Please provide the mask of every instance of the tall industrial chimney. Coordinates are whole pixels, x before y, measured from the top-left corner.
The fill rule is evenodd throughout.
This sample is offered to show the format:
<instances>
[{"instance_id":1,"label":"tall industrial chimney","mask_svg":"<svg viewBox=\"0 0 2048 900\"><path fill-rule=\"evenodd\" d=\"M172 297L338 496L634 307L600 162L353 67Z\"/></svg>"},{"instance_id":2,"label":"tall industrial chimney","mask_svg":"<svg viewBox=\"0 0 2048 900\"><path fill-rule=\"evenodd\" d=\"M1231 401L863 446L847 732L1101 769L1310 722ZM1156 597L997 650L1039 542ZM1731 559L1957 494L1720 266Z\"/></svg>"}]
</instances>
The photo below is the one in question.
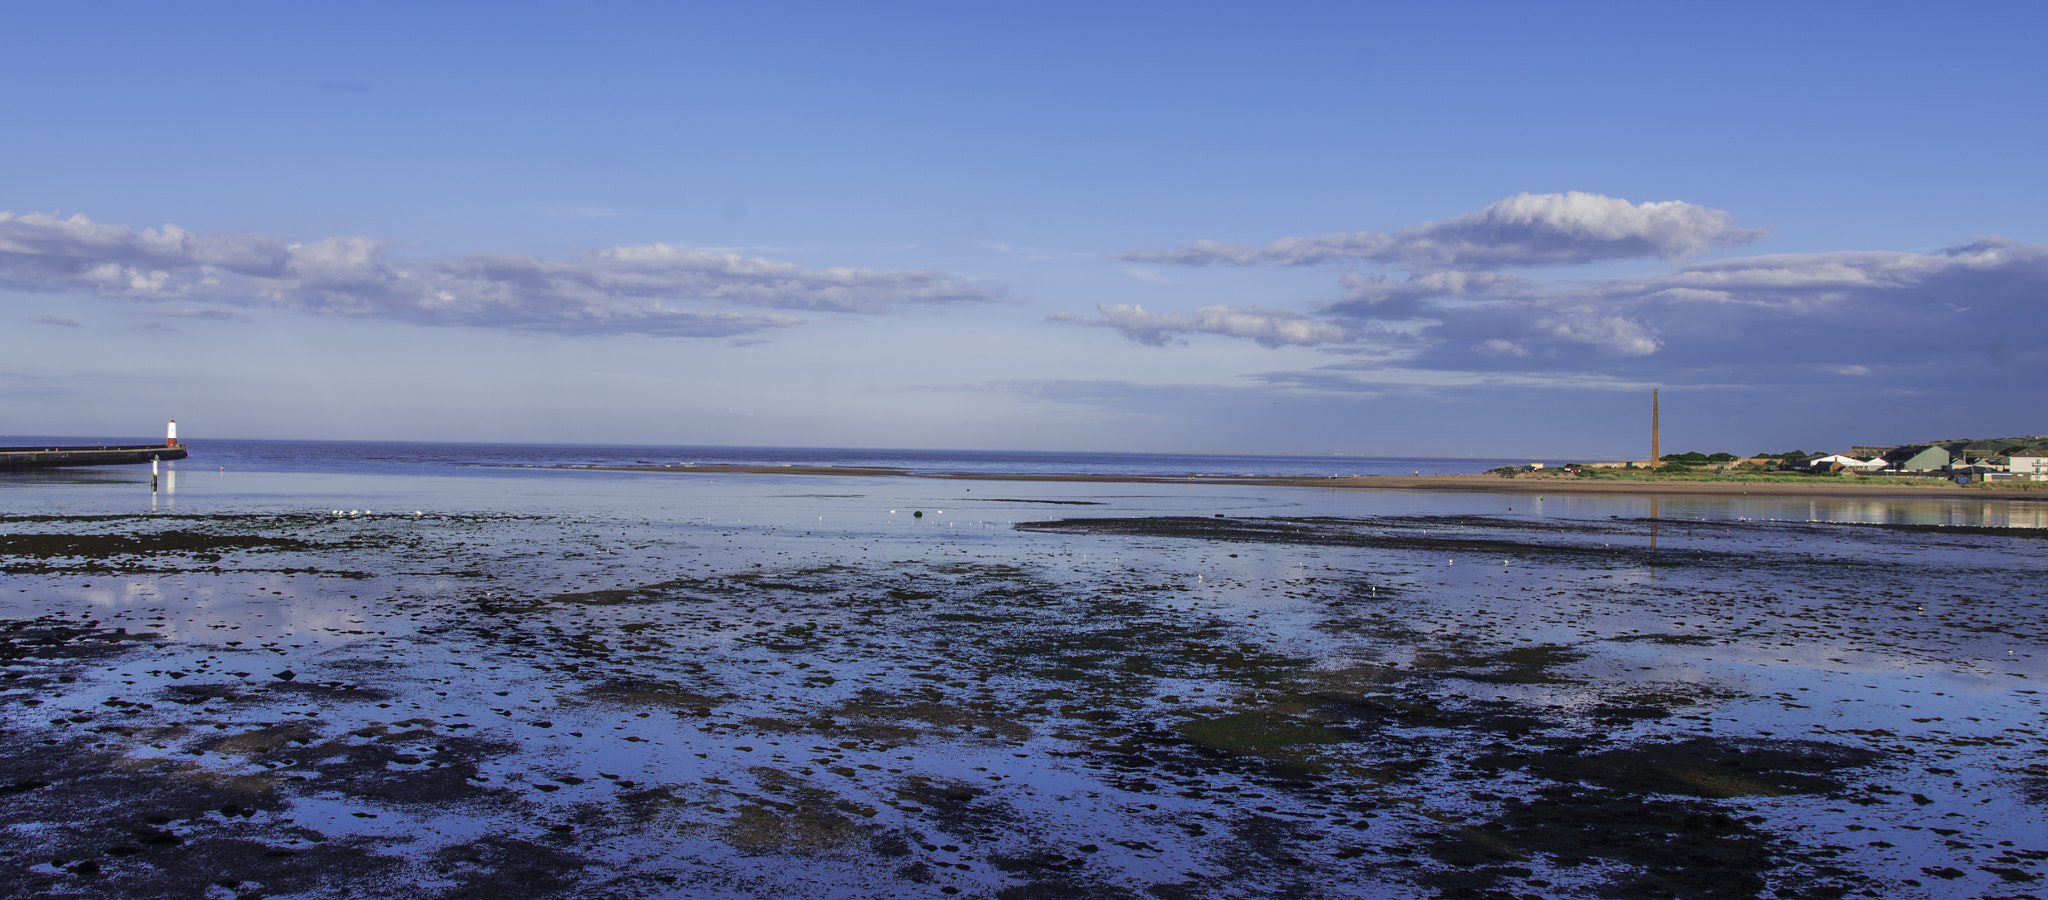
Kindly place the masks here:
<instances>
[{"instance_id":1,"label":"tall industrial chimney","mask_svg":"<svg viewBox=\"0 0 2048 900\"><path fill-rule=\"evenodd\" d=\"M1651 434L1651 461L1653 467L1661 465L1660 432L1660 405L1658 389L1653 389L1652 425Z\"/></svg>"}]
</instances>

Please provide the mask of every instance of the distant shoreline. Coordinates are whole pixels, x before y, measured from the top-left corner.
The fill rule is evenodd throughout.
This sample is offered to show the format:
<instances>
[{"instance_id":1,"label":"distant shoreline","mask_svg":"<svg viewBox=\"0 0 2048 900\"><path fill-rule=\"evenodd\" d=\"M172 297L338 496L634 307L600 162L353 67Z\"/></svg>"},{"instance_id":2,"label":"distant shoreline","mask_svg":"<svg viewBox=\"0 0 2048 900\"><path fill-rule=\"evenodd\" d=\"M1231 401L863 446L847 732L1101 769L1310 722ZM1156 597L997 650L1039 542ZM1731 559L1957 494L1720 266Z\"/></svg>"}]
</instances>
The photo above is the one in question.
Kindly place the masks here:
<instances>
[{"instance_id":1,"label":"distant shoreline","mask_svg":"<svg viewBox=\"0 0 2048 900\"><path fill-rule=\"evenodd\" d=\"M705 474L819 475L849 477L904 477L959 480L1100 483L1207 483L1341 489L1486 492L1531 494L1688 495L1718 496L1741 495L1890 498L2020 499L2048 501L2048 486L2039 489L1963 486L1935 479L1798 483L1781 481L1760 482L1671 480L1617 480L1548 477L1506 478L1491 474L1385 476L1283 477L1194 474L1173 476L1136 474L920 472L898 467L852 466L708 464L704 465L560 466L579 470Z\"/></svg>"}]
</instances>

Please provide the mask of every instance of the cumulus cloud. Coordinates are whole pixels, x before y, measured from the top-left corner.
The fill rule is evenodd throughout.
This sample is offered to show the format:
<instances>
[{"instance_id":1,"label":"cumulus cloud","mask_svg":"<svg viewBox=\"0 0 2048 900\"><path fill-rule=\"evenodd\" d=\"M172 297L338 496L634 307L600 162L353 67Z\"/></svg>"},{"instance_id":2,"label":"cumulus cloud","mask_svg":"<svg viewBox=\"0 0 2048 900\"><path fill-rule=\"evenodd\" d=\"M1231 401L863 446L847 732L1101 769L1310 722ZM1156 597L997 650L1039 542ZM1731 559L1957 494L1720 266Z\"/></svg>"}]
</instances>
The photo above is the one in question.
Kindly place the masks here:
<instances>
[{"instance_id":1,"label":"cumulus cloud","mask_svg":"<svg viewBox=\"0 0 2048 900\"><path fill-rule=\"evenodd\" d=\"M86 218L0 212L0 285L41 292L91 291L102 296L149 302L190 301L440 325L485 327L579 334L633 333L691 337L730 336L798 322L788 314L734 309L877 313L908 304L978 302L999 296L944 273L843 268L808 269L788 262L660 244L614 247L563 260L497 252L427 259L396 259L386 252L389 242L365 237L336 237L307 242L250 234L199 234L171 225L139 231Z\"/></svg>"},{"instance_id":2,"label":"cumulus cloud","mask_svg":"<svg viewBox=\"0 0 2048 900\"><path fill-rule=\"evenodd\" d=\"M1624 356L1642 356L1655 353L1661 345L1652 329L1637 320L1618 315L1603 315L1585 310L1571 310L1570 314L1540 318L1534 323L1538 333L1565 342L1584 344L1606 349ZM1499 346L1489 340L1488 346Z\"/></svg>"},{"instance_id":3,"label":"cumulus cloud","mask_svg":"<svg viewBox=\"0 0 2048 900\"><path fill-rule=\"evenodd\" d=\"M1820 385L1814 378L1850 376L1909 390L1884 379L1914 372L1923 384L1969 371L2008 379L2013 371L2048 371L2048 347L2002 336L2048 332L2048 247L1982 235L1933 252L1865 251L1764 255L1688 262L1705 249L1749 244L1763 232L1732 226L1729 213L1678 201L1638 203L1590 193L1520 194L1473 213L1396 230L1285 239L1261 246L1193 242L1174 249L1118 254L1123 260L1190 265L1299 266L1326 263L1373 264L1384 270L1342 272L1339 297L1306 312L1211 305L1189 316L1120 305L1099 307L1099 317L1080 324L1114 328L1135 342L1162 346L1198 332L1240 337L1271 346L1321 346L1382 374L1395 371L1553 379L1560 385L1595 376L1650 383ZM1640 277L1563 280L1504 270L1654 257L1674 262L1668 270Z\"/></svg>"},{"instance_id":4,"label":"cumulus cloud","mask_svg":"<svg viewBox=\"0 0 2048 900\"><path fill-rule=\"evenodd\" d=\"M1439 294L1417 289L1398 317L1423 319L1408 365L1445 370L1484 369L1563 372L1575 370L1636 371L1652 363L1666 372L1777 372L1794 378L1793 369L1857 375L1929 365L1981 365L1996 334L2041 334L2048 325L2048 245L2023 245L1999 239L1980 239L1936 252L1846 252L1748 257L1693 264L1653 276L1550 285L1504 282L1442 286ZM1369 292L1389 288L1368 284L1365 296L1348 296L1328 310L1353 330L1384 317ZM2009 360L2033 351L2007 349L1996 356Z\"/></svg>"},{"instance_id":5,"label":"cumulus cloud","mask_svg":"<svg viewBox=\"0 0 2048 900\"><path fill-rule=\"evenodd\" d=\"M1192 314L1152 312L1138 305L1104 304L1097 307L1099 318L1092 320L1077 320L1069 313L1056 313L1048 318L1054 321L1076 321L1081 324L1113 328L1131 340L1151 346L1161 346L1185 340L1184 335L1202 333L1248 339L1267 347L1306 346L1339 342L1346 338L1342 326L1309 318L1289 311L1269 308L1236 308L1220 305L1199 308Z\"/></svg>"},{"instance_id":6,"label":"cumulus cloud","mask_svg":"<svg viewBox=\"0 0 2048 900\"><path fill-rule=\"evenodd\" d=\"M1314 340L1265 339L1267 343L1337 344L1336 351L1381 364L1441 372L1611 372L1643 377L1654 368L1697 373L1796 368L1801 372L1882 373L1941 359L1957 364L2022 364L2045 353L1996 341L1987 334L2035 333L2048 323L2048 247L1983 235L1935 252L1872 251L1766 255L1688 262L1706 249L1748 244L1763 232L1734 226L1729 213L1680 201L1638 203L1591 193L1519 194L1469 214L1394 230L1285 239L1260 246L1195 241L1174 249L1119 254L1124 260L1191 265L1297 266L1330 263L1373 264L1393 272L1352 271L1340 275L1341 296L1291 323ZM1106 306L1099 323L1154 345L1194 330L1253 337L1242 329L1202 328L1191 318ZM1676 263L1670 270L1642 277L1540 281L1511 269L1655 257Z\"/></svg>"},{"instance_id":7,"label":"cumulus cloud","mask_svg":"<svg viewBox=\"0 0 2048 900\"><path fill-rule=\"evenodd\" d=\"M1607 260L1649 258L1684 259L1713 247L1746 245L1764 235L1763 230L1732 227L1730 213L1679 201L1632 203L1620 198L1577 192L1515 195L1468 214L1391 231L1375 231L1283 238L1261 246L1195 240L1172 249L1131 251L1113 255L1127 261L1189 265L1301 266L1334 263L1375 263L1415 271L1478 270L1579 264Z\"/></svg>"},{"instance_id":8,"label":"cumulus cloud","mask_svg":"<svg viewBox=\"0 0 2048 900\"><path fill-rule=\"evenodd\" d=\"M1519 343L1498 338L1485 340L1472 348L1477 352L1488 355L1507 356L1526 358L1530 356L1530 352Z\"/></svg>"},{"instance_id":9,"label":"cumulus cloud","mask_svg":"<svg viewBox=\"0 0 2048 900\"><path fill-rule=\"evenodd\" d=\"M1383 276L1365 276L1349 272L1339 279L1345 292L1342 298L1323 310L1332 315L1379 319L1403 318L1424 314L1432 302L1448 298L1481 298L1507 296L1530 289L1532 284L1521 276L1504 273L1447 271L1418 274L1398 282Z\"/></svg>"},{"instance_id":10,"label":"cumulus cloud","mask_svg":"<svg viewBox=\"0 0 2048 900\"><path fill-rule=\"evenodd\" d=\"M1269 346L1335 344L1366 339L1376 330L1360 324L1434 320L1467 306L1492 306L1529 336L1594 348L1601 354L1639 356L1656 352L1661 346L1654 327L1579 297L1545 309L1521 300L1547 292L1525 276L1501 270L1647 258L1679 261L1718 246L1737 246L1757 240L1763 231L1735 227L1728 212L1679 201L1637 203L1593 193L1518 194L1462 216L1391 230L1286 238L1259 246L1196 240L1168 250L1140 250L1111 255L1124 261L1177 265L1302 266L1325 264L1370 264L1407 273L1401 277L1348 271L1339 278L1344 294L1310 316L1272 309L1234 310L1224 306L1205 307L1192 316L1148 312L1136 307L1105 306L1096 324L1114 327L1136 342L1159 345L1196 331L1248 338ZM1517 336L1492 336L1477 341L1479 351L1501 359L1533 357L1534 352Z\"/></svg>"}]
</instances>

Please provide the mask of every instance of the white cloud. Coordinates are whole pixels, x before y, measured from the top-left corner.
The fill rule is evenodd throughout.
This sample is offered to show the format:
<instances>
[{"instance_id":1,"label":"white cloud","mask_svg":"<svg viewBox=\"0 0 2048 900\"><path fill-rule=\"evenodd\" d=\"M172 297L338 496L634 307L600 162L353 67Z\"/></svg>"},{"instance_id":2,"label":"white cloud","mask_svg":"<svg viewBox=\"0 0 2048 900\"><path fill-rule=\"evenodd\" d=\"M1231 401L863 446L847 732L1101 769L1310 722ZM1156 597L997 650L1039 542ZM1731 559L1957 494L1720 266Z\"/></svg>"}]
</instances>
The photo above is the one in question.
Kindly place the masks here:
<instances>
[{"instance_id":1,"label":"white cloud","mask_svg":"<svg viewBox=\"0 0 2048 900\"><path fill-rule=\"evenodd\" d=\"M1624 199L1577 191L1559 194L1520 194L1465 215L1391 231L1373 231L1283 238L1261 246L1195 240L1169 250L1141 250L1115 254L1116 258L1139 262L1203 265L1215 263L1264 266L1292 266L1355 262L1384 264L1414 271L1477 270L1577 264L1606 260L1646 258L1683 259L1717 246L1740 246L1763 236L1763 230L1734 228L1729 213L1680 201L1632 203Z\"/></svg>"},{"instance_id":2,"label":"white cloud","mask_svg":"<svg viewBox=\"0 0 2048 900\"><path fill-rule=\"evenodd\" d=\"M1940 370L1943 376L1981 366L2048 368L2048 351L2008 336L2048 331L2048 245L2025 245L1991 235L1934 252L1864 251L1754 256L1685 263L1650 276L1571 281L1538 279L1500 269L1651 257L1679 260L1712 247L1746 244L1762 232L1732 227L1728 213L1677 201L1638 204L1590 193L1514 196L1474 213L1397 230L1288 239L1257 247L1196 241L1172 250L1120 254L1125 260L1180 264L1301 265L1330 262L1379 263L1406 274L1343 273L1341 297L1309 313L1213 306L1189 315L1151 312L1135 306L1104 306L1093 324L1115 328L1134 341L1160 346L1196 332L1251 338L1267 345L1320 345L1378 368L1563 377L1576 373L1700 383L1778 378L1785 384L1806 383L1822 372L1851 375Z\"/></svg>"},{"instance_id":3,"label":"white cloud","mask_svg":"<svg viewBox=\"0 0 2048 900\"><path fill-rule=\"evenodd\" d=\"M1521 371L1633 371L1628 360L1656 358L1666 372L1777 374L1800 379L1794 370L1865 376L1878 361L1890 372L1913 366L1965 366L1991 359L2043 362L2029 343L2001 344L2001 335L2048 333L2048 244L2023 245L1999 239L1979 239L1938 253L1848 252L1750 257L1697 263L1655 276L1546 285L1524 282L1446 283L1437 296L1419 288L1394 309L1371 293L1399 288L1368 282L1325 310L1355 334L1383 321L1425 321L1402 364L1450 371L1482 365Z\"/></svg>"},{"instance_id":4,"label":"white cloud","mask_svg":"<svg viewBox=\"0 0 2048 900\"><path fill-rule=\"evenodd\" d=\"M1582 309L1569 311L1566 315L1538 319L1534 326L1539 332L1562 341L1590 345L1625 356L1645 356L1656 352L1661 347L1654 333L1640 322L1622 316L1600 315L1596 312Z\"/></svg>"},{"instance_id":5,"label":"white cloud","mask_svg":"<svg viewBox=\"0 0 2048 900\"><path fill-rule=\"evenodd\" d=\"M148 302L191 301L444 325L592 334L635 333L668 336L727 336L797 323L799 319L778 313L737 312L730 308L875 313L908 304L978 302L1000 296L944 273L843 268L810 269L782 261L659 244L615 247L564 260L495 252L426 259L397 259L386 254L387 241L364 237L336 237L306 242L249 234L196 234L173 225L138 231L85 218L0 212L0 285L40 292L90 291L103 296Z\"/></svg>"},{"instance_id":6,"label":"white cloud","mask_svg":"<svg viewBox=\"0 0 2048 900\"><path fill-rule=\"evenodd\" d=\"M1341 326L1309 318L1289 311L1267 308L1236 308L1220 305L1199 308L1192 314L1151 312L1138 305L1105 304L1097 306L1099 318L1092 320L1074 320L1071 314L1056 313L1048 318L1057 321L1077 321L1081 324L1114 328L1129 339L1146 345L1161 346L1184 340L1184 334L1203 333L1249 339L1269 348L1286 345L1309 346L1343 341L1346 333Z\"/></svg>"},{"instance_id":7,"label":"white cloud","mask_svg":"<svg viewBox=\"0 0 2048 900\"><path fill-rule=\"evenodd\" d=\"M1502 273L1446 271L1418 274L1399 282L1380 276L1364 276L1348 272L1340 278L1340 285L1346 290L1344 296L1325 310L1335 314L1381 319L1399 318L1418 314L1430 301L1451 298L1503 296L1529 290L1534 285L1522 276Z\"/></svg>"}]
</instances>

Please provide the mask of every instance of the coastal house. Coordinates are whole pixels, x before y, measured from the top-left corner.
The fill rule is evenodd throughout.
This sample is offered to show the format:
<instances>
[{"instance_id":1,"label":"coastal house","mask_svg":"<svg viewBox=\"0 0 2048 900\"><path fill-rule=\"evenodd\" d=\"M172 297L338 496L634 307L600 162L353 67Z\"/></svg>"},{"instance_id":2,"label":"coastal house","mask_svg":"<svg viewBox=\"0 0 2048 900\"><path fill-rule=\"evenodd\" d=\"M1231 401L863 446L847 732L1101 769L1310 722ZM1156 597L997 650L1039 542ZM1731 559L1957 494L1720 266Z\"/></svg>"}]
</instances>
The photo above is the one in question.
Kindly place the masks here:
<instances>
[{"instance_id":1,"label":"coastal house","mask_svg":"<svg viewBox=\"0 0 2048 900\"><path fill-rule=\"evenodd\" d=\"M1810 471L1874 471L1885 468L1886 464L1881 460L1866 460L1842 454L1834 454L1810 458L1802 462L1802 467Z\"/></svg>"},{"instance_id":2,"label":"coastal house","mask_svg":"<svg viewBox=\"0 0 2048 900\"><path fill-rule=\"evenodd\" d=\"M1950 450L1946 446L1935 444L1901 446L1879 458L1893 471L1910 472L1931 472L1944 471L1950 466L1952 458Z\"/></svg>"},{"instance_id":3,"label":"coastal house","mask_svg":"<svg viewBox=\"0 0 2048 900\"><path fill-rule=\"evenodd\" d=\"M2012 452L2007 458L2009 463L2009 471L2015 478L2036 481L2048 481L2048 453L2041 450L2021 450Z\"/></svg>"}]
</instances>

